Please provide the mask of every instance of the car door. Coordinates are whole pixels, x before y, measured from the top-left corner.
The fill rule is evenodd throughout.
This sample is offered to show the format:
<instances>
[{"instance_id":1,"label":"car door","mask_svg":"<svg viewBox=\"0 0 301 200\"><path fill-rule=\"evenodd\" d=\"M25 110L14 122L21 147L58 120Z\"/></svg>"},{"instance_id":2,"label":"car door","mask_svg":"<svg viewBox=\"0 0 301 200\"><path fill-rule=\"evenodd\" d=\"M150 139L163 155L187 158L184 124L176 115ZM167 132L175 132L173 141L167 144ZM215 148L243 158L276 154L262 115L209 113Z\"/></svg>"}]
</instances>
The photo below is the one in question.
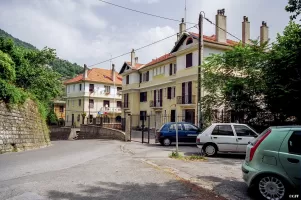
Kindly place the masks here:
<instances>
[{"instance_id":1,"label":"car door","mask_svg":"<svg viewBox=\"0 0 301 200\"><path fill-rule=\"evenodd\" d=\"M241 124L237 125L233 125L233 127L237 137L237 152L246 152L246 148L249 142L254 139L257 135L252 129L245 125Z\"/></svg>"},{"instance_id":2,"label":"car door","mask_svg":"<svg viewBox=\"0 0 301 200\"><path fill-rule=\"evenodd\" d=\"M290 131L282 143L279 153L279 159L283 167L287 174L290 178L296 185L297 187L301 187L301 171L300 173L301 165L301 131Z\"/></svg>"},{"instance_id":3,"label":"car door","mask_svg":"<svg viewBox=\"0 0 301 200\"><path fill-rule=\"evenodd\" d=\"M170 136L173 142L175 142L176 141L176 123L174 123L170 125L169 132L169 138ZM184 133L182 125L179 123L177 124L178 126L178 142L182 142L185 141L185 133Z\"/></svg>"},{"instance_id":4,"label":"car door","mask_svg":"<svg viewBox=\"0 0 301 200\"><path fill-rule=\"evenodd\" d=\"M231 125L229 124L224 124L226 125L218 124L220 125L216 125L211 134L211 140L216 144L217 144L219 151L232 152L236 151L237 147L237 143L236 136L235 136Z\"/></svg>"},{"instance_id":5,"label":"car door","mask_svg":"<svg viewBox=\"0 0 301 200\"><path fill-rule=\"evenodd\" d=\"M198 134L198 130L200 130L195 126L191 124L187 123L183 123L184 129L186 136L186 142L193 143L197 142L196 141L196 138Z\"/></svg>"}]
</instances>

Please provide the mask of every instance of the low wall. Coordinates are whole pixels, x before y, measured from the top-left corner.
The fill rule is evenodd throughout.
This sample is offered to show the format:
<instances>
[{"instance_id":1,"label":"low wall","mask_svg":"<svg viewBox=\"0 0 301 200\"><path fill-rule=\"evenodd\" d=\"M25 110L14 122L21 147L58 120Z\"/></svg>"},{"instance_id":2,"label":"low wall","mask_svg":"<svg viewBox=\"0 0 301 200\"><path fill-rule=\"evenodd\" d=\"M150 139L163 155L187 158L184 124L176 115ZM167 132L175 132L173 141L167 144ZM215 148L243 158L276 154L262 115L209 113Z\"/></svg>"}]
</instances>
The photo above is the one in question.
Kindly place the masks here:
<instances>
[{"instance_id":1,"label":"low wall","mask_svg":"<svg viewBox=\"0 0 301 200\"><path fill-rule=\"evenodd\" d=\"M32 149L44 147L50 145L49 130L47 126L45 121L40 114L37 105L32 100L27 100L24 104L8 108L6 104L0 101L0 153L10 152L15 151Z\"/></svg>"},{"instance_id":2,"label":"low wall","mask_svg":"<svg viewBox=\"0 0 301 200\"><path fill-rule=\"evenodd\" d=\"M68 140L71 132L71 128L65 127L49 127L50 131L50 139L51 141L60 140Z\"/></svg>"},{"instance_id":3,"label":"low wall","mask_svg":"<svg viewBox=\"0 0 301 200\"><path fill-rule=\"evenodd\" d=\"M100 126L90 125L81 125L79 134L78 135L78 139L108 139L125 141L125 133L122 131L114 129L101 127Z\"/></svg>"}]
</instances>

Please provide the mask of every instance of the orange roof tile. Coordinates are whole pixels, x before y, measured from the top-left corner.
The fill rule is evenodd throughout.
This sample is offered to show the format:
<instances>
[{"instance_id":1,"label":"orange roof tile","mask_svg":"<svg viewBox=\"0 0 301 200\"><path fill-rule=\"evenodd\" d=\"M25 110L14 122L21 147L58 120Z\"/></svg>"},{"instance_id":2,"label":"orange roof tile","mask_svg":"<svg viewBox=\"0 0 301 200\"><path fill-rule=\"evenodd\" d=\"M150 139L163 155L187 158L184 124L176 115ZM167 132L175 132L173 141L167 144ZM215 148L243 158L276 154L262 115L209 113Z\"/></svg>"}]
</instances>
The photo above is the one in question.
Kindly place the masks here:
<instances>
[{"instance_id":1,"label":"orange roof tile","mask_svg":"<svg viewBox=\"0 0 301 200\"><path fill-rule=\"evenodd\" d=\"M162 62L175 56L173 56L173 55L169 53L170 54L166 54L158 58L154 59L150 62L145 65L144 67L150 66L160 62Z\"/></svg>"},{"instance_id":2,"label":"orange roof tile","mask_svg":"<svg viewBox=\"0 0 301 200\"><path fill-rule=\"evenodd\" d=\"M204 41L217 43L221 44L230 45L228 46L233 46L237 44L239 43L237 42L229 39L228 38L226 43L216 41L216 36L214 35L210 36L206 36L204 35L203 37ZM199 37L199 34L197 33L190 32L188 33L197 38Z\"/></svg>"},{"instance_id":3,"label":"orange roof tile","mask_svg":"<svg viewBox=\"0 0 301 200\"><path fill-rule=\"evenodd\" d=\"M114 84L113 80L111 77L111 75L112 71L107 69L93 68L89 70L88 71L88 77L84 80L88 81L104 83L110 84ZM72 79L65 81L64 84L68 84L78 82L83 81L83 74L81 74ZM118 85L122 85L122 78L115 70L115 84Z\"/></svg>"},{"instance_id":4,"label":"orange roof tile","mask_svg":"<svg viewBox=\"0 0 301 200\"><path fill-rule=\"evenodd\" d=\"M131 66L131 62L126 62L127 64L128 65L132 67L132 69L135 69L136 70L142 67L143 65L144 67L144 64L136 63L135 66Z\"/></svg>"}]
</instances>

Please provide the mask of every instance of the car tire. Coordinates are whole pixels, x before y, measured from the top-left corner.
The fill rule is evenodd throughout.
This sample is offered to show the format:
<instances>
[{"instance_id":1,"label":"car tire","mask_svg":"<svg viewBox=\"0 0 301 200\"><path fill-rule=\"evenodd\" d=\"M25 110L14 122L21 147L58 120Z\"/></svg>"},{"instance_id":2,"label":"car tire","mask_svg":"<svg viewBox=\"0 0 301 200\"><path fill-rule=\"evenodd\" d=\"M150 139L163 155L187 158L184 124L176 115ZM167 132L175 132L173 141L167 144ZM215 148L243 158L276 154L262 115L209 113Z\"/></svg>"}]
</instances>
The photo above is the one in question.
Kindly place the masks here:
<instances>
[{"instance_id":1,"label":"car tire","mask_svg":"<svg viewBox=\"0 0 301 200\"><path fill-rule=\"evenodd\" d=\"M171 144L172 143L170 138L164 138L162 142L163 144L163 146L170 146Z\"/></svg>"},{"instance_id":2,"label":"car tire","mask_svg":"<svg viewBox=\"0 0 301 200\"><path fill-rule=\"evenodd\" d=\"M203 148L203 152L204 152L206 156L211 157L215 156L217 153L217 148L215 144L214 144L208 143L210 144L205 144Z\"/></svg>"},{"instance_id":3,"label":"car tire","mask_svg":"<svg viewBox=\"0 0 301 200\"><path fill-rule=\"evenodd\" d=\"M290 193L290 188L288 183L282 178L276 175L272 174L266 174L259 176L254 182L254 187L253 185L252 191L254 191L256 196L256 199L274 199L283 200L288 198L288 194ZM272 194L273 195L277 196L275 195L276 193L278 198L273 198Z\"/></svg>"}]
</instances>

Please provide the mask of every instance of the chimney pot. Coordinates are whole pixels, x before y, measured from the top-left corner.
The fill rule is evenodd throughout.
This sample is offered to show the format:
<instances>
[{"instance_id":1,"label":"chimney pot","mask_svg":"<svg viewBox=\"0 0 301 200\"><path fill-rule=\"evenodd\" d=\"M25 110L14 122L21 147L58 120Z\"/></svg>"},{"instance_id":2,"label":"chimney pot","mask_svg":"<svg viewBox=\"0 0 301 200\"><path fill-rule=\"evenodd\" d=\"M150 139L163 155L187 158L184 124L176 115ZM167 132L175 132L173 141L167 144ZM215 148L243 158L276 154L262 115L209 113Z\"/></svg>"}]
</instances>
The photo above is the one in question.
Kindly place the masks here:
<instances>
[{"instance_id":1,"label":"chimney pot","mask_svg":"<svg viewBox=\"0 0 301 200\"><path fill-rule=\"evenodd\" d=\"M261 45L269 40L269 30L266 22L264 21L262 21L262 26L260 28L260 43Z\"/></svg>"}]
</instances>

